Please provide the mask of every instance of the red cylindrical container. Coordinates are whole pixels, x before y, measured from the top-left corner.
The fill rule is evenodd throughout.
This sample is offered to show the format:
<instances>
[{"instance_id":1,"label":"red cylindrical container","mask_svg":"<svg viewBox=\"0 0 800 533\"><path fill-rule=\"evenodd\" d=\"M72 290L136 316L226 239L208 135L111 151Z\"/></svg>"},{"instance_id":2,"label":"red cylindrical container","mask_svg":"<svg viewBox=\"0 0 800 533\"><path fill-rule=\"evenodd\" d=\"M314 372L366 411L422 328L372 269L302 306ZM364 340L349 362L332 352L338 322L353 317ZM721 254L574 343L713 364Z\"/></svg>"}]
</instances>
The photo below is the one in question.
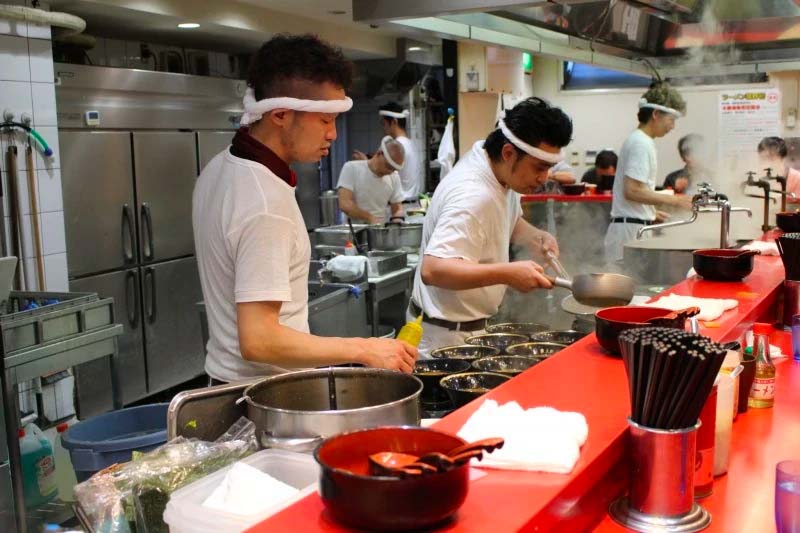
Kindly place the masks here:
<instances>
[{"instance_id":1,"label":"red cylindrical container","mask_svg":"<svg viewBox=\"0 0 800 533\"><path fill-rule=\"evenodd\" d=\"M713 479L715 433L717 394L717 386L715 384L704 405L699 418L701 425L697 433L694 484L694 499L705 498L713 493Z\"/></svg>"}]
</instances>

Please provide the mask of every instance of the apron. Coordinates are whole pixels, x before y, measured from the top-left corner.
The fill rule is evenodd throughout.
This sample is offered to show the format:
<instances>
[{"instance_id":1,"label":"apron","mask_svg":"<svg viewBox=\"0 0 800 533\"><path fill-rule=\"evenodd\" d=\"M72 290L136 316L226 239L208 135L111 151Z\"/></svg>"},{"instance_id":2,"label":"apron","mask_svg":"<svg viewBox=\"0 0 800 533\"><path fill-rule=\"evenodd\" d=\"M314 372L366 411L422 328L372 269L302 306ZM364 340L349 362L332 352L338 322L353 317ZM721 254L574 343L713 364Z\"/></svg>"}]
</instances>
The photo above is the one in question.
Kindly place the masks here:
<instances>
[{"instance_id":1,"label":"apron","mask_svg":"<svg viewBox=\"0 0 800 533\"><path fill-rule=\"evenodd\" d=\"M610 223L606 234L604 243L605 249L605 259L607 267L612 271L620 272L624 272L624 244L635 239L638 231L644 225L633 223Z\"/></svg>"},{"instance_id":2,"label":"apron","mask_svg":"<svg viewBox=\"0 0 800 533\"><path fill-rule=\"evenodd\" d=\"M460 331L452 330L425 322L423 322L423 337L418 347L420 360L425 359L431 359L430 352L434 350L442 347L465 344L465 340L469 337L486 333L486 330L468 331ZM417 318L406 312L407 321L413 321Z\"/></svg>"}]
</instances>

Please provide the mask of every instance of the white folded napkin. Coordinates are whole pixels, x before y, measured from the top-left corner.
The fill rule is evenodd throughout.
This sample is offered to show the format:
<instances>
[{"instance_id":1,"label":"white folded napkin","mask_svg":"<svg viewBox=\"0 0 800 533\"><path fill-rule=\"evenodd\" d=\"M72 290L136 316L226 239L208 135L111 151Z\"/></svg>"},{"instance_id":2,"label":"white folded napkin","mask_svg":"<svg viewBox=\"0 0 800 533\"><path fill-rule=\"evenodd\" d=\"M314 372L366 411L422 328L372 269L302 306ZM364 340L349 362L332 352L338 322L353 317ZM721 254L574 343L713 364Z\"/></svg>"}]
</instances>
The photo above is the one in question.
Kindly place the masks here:
<instances>
[{"instance_id":1,"label":"white folded napkin","mask_svg":"<svg viewBox=\"0 0 800 533\"><path fill-rule=\"evenodd\" d=\"M656 300L642 305L669 309L675 311L695 306L700 308L700 312L697 316L698 320L705 321L711 321L717 319L726 311L736 308L739 304L737 300L733 299L723 299L701 298L672 294L660 297Z\"/></svg>"},{"instance_id":2,"label":"white folded napkin","mask_svg":"<svg viewBox=\"0 0 800 533\"><path fill-rule=\"evenodd\" d=\"M354 281L363 277L367 264L367 258L363 256L350 256L341 255L331 258L326 264L324 269L332 272L335 278L345 282Z\"/></svg>"},{"instance_id":3,"label":"white folded napkin","mask_svg":"<svg viewBox=\"0 0 800 533\"><path fill-rule=\"evenodd\" d=\"M761 255L770 256L779 256L779 251L774 241L769 242L767 241L753 241L746 244L741 248L747 250L759 251Z\"/></svg>"},{"instance_id":4,"label":"white folded napkin","mask_svg":"<svg viewBox=\"0 0 800 533\"><path fill-rule=\"evenodd\" d=\"M247 464L239 462L233 465L221 483L208 497L203 503L204 507L245 516L261 513L280 503L289 499L298 493L298 489L280 481L265 473Z\"/></svg>"},{"instance_id":5,"label":"white folded napkin","mask_svg":"<svg viewBox=\"0 0 800 533\"><path fill-rule=\"evenodd\" d=\"M502 437L505 441L504 447L489 454L485 454L480 462L473 461L473 466L491 468L536 471L567 474L572 471L580 455L580 448L586 441L588 434L588 426L585 418L582 414L573 412L562 412L549 407L538 407L525 410L515 401L500 405L494 400L486 400L467 421L458 433L459 436L469 442L492 437Z\"/></svg>"}]
</instances>

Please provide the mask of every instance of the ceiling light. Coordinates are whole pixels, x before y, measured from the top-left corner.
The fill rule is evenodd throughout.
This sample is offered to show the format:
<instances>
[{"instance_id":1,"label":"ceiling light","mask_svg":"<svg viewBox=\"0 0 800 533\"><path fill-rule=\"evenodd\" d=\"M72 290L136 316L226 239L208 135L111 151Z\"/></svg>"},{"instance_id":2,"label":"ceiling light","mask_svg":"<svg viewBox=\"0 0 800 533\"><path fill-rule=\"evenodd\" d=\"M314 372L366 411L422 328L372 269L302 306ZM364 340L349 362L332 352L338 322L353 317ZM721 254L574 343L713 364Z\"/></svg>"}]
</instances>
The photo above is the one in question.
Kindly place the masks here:
<instances>
[{"instance_id":1,"label":"ceiling light","mask_svg":"<svg viewBox=\"0 0 800 533\"><path fill-rule=\"evenodd\" d=\"M419 46L412 46L408 48L407 51L412 52L416 52L423 51L423 48Z\"/></svg>"},{"instance_id":2,"label":"ceiling light","mask_svg":"<svg viewBox=\"0 0 800 533\"><path fill-rule=\"evenodd\" d=\"M200 27L199 23L188 22L190 23L182 23L178 24L178 28L185 29L195 29Z\"/></svg>"}]
</instances>

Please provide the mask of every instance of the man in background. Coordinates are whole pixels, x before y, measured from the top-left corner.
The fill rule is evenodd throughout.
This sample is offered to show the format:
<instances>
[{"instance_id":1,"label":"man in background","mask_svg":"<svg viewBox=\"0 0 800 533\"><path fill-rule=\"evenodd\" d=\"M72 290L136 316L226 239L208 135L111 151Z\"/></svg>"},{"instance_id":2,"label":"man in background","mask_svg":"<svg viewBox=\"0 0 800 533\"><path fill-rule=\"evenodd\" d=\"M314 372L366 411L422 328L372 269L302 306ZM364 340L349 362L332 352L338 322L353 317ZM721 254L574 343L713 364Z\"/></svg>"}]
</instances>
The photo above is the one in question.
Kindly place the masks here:
<instances>
[{"instance_id":1,"label":"man in background","mask_svg":"<svg viewBox=\"0 0 800 533\"><path fill-rule=\"evenodd\" d=\"M597 185L599 189L603 184L604 178L607 183L608 189L612 187L618 161L617 155L612 150L601 150L596 156L594 167L586 171L582 177L582 182L584 183Z\"/></svg>"},{"instance_id":2,"label":"man in background","mask_svg":"<svg viewBox=\"0 0 800 533\"><path fill-rule=\"evenodd\" d=\"M369 160L349 161L342 168L337 185L340 208L349 216L352 222L374 224L385 223L387 204L391 209L390 218L402 218L403 214L402 204L403 198L403 191L398 172L404 167L404 147L397 141L386 135L379 148Z\"/></svg>"},{"instance_id":3,"label":"man in background","mask_svg":"<svg viewBox=\"0 0 800 533\"><path fill-rule=\"evenodd\" d=\"M786 160L788 153L788 149L785 141L779 137L766 137L758 143L758 152L759 160L763 168L772 168L773 175L786 176L787 180L787 192L793 193L800 198L800 171L787 165Z\"/></svg>"},{"instance_id":4,"label":"man in background","mask_svg":"<svg viewBox=\"0 0 800 533\"><path fill-rule=\"evenodd\" d=\"M687 194L693 184L704 181L702 177L703 170L700 163L701 148L703 143L703 137L698 134L688 134L680 139L678 143L678 148L679 154L685 165L683 168L672 172L666 176L663 185L664 189L672 189L677 194Z\"/></svg>"}]
</instances>

